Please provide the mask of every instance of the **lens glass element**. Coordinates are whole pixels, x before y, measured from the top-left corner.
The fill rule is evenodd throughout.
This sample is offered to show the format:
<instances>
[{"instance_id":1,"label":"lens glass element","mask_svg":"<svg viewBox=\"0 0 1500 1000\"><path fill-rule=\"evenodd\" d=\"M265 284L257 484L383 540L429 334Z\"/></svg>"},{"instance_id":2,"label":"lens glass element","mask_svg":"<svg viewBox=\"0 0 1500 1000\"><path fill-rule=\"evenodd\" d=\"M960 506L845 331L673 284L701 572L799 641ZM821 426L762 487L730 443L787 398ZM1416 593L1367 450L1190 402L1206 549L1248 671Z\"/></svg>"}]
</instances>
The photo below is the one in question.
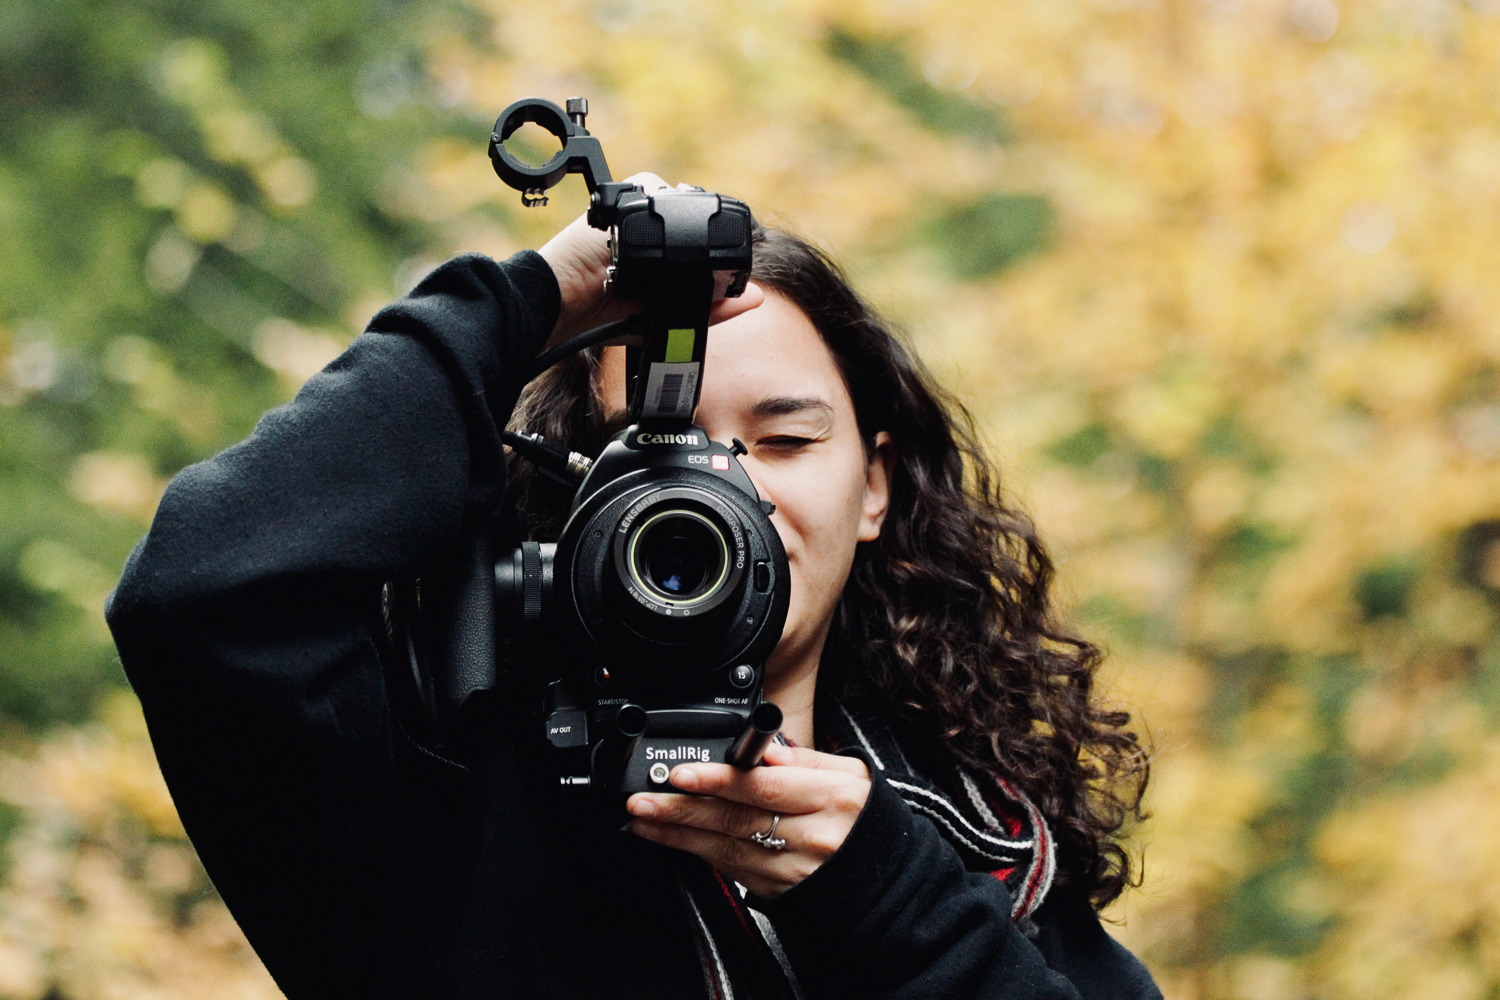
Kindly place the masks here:
<instances>
[{"instance_id":1,"label":"lens glass element","mask_svg":"<svg viewBox=\"0 0 1500 1000\"><path fill-rule=\"evenodd\" d=\"M651 592L653 597L679 605L696 603L711 597L723 583L727 575L729 560L728 546L722 530L709 519L696 511L677 509L660 512L641 525L630 542L628 565L637 585Z\"/></svg>"}]
</instances>

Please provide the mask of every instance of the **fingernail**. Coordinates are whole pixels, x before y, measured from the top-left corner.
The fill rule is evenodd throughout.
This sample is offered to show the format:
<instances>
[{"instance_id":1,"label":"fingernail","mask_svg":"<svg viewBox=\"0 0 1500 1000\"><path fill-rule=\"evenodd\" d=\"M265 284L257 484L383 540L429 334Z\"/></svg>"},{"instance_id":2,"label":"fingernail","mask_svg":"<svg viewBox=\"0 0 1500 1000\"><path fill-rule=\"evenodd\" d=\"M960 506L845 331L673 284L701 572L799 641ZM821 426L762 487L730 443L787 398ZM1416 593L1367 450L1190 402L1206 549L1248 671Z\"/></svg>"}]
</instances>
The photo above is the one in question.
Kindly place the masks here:
<instances>
[{"instance_id":1,"label":"fingernail","mask_svg":"<svg viewBox=\"0 0 1500 1000\"><path fill-rule=\"evenodd\" d=\"M634 815L640 817L648 817L655 816L658 811L656 804L649 800L642 799L629 804L628 809Z\"/></svg>"},{"instance_id":2,"label":"fingernail","mask_svg":"<svg viewBox=\"0 0 1500 1000\"><path fill-rule=\"evenodd\" d=\"M694 770L686 767L679 767L673 771L670 777L671 783L681 788L691 789L697 786L699 777Z\"/></svg>"}]
</instances>

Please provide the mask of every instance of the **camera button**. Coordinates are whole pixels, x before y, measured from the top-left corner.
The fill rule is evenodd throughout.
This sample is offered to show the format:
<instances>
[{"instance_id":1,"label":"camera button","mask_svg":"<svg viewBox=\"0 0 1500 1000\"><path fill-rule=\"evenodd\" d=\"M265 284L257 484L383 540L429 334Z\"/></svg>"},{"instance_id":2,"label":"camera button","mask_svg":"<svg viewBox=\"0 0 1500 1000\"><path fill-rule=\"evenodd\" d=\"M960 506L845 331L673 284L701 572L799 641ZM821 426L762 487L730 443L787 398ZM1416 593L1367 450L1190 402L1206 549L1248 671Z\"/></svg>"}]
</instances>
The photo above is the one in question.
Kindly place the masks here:
<instances>
[{"instance_id":1,"label":"camera button","mask_svg":"<svg viewBox=\"0 0 1500 1000\"><path fill-rule=\"evenodd\" d=\"M755 672L749 665L741 664L733 669L730 676L730 680L731 684L738 688L745 688L751 685L755 678Z\"/></svg>"},{"instance_id":2,"label":"camera button","mask_svg":"<svg viewBox=\"0 0 1500 1000\"><path fill-rule=\"evenodd\" d=\"M655 784L667 784L670 774L670 770L666 764L661 762L655 762L649 770L648 775L651 782Z\"/></svg>"}]
</instances>

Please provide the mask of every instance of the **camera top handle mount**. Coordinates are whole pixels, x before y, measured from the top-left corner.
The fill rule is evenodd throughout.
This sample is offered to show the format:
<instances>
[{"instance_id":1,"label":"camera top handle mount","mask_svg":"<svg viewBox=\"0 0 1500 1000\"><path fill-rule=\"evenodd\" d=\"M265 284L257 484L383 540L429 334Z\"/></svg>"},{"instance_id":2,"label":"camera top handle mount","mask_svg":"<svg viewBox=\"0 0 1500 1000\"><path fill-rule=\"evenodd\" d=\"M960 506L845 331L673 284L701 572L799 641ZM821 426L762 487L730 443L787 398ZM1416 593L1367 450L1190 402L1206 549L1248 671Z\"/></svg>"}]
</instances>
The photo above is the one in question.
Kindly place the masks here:
<instances>
[{"instance_id":1,"label":"camera top handle mount","mask_svg":"<svg viewBox=\"0 0 1500 1000\"><path fill-rule=\"evenodd\" d=\"M559 183L568 173L583 173L589 191L594 192L599 185L611 183L611 176L599 141L588 133L584 125L587 114L587 99L569 98L566 113L554 103L540 98L527 98L511 103L500 116L491 137L490 154L497 175L509 186L523 192L523 204L529 207L546 204L545 191ZM536 124L546 129L563 143L563 148L541 166L533 166L516 158L503 144L523 125L528 123Z\"/></svg>"},{"instance_id":2,"label":"camera top handle mount","mask_svg":"<svg viewBox=\"0 0 1500 1000\"><path fill-rule=\"evenodd\" d=\"M611 233L608 290L617 297L641 302L645 310L624 328L595 331L576 339L578 349L593 343L592 333L604 334L603 339L639 333L642 342L628 361L630 421L662 432L689 428L699 396L709 309L717 297L738 297L747 285L751 263L752 214L742 202L689 186L647 193L640 185L613 181L599 141L586 131L587 100L569 98L566 111L548 100L529 98L513 102L498 116L488 149L495 171L506 184L522 192L523 205L530 207L546 204L545 192L570 173L582 173L591 195L588 224ZM506 141L525 123L538 124L560 140L563 148L539 167L524 163L506 148Z\"/></svg>"}]
</instances>

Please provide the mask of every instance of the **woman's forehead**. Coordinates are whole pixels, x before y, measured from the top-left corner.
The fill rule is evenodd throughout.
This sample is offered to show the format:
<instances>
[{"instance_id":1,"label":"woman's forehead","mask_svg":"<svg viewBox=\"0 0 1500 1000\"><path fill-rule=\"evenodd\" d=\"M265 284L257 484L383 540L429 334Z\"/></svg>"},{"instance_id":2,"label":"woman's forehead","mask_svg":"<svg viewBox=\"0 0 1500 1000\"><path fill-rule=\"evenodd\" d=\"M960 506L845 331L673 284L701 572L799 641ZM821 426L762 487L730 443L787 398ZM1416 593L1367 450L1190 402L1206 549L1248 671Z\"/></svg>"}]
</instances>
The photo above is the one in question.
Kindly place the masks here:
<instances>
[{"instance_id":1,"label":"woman's forehead","mask_svg":"<svg viewBox=\"0 0 1500 1000\"><path fill-rule=\"evenodd\" d=\"M831 410L850 405L838 367L814 325L799 308L781 295L768 291L764 305L710 329L701 406L728 406L749 416L762 418L819 409Z\"/></svg>"},{"instance_id":2,"label":"woman's forehead","mask_svg":"<svg viewBox=\"0 0 1500 1000\"><path fill-rule=\"evenodd\" d=\"M791 414L831 417L838 409L853 408L837 365L814 325L798 307L775 291L767 290L765 302L759 307L709 329L700 413L730 410L748 418L763 419ZM607 414L623 410L626 404L626 348L614 347L605 349L597 379Z\"/></svg>"}]
</instances>

